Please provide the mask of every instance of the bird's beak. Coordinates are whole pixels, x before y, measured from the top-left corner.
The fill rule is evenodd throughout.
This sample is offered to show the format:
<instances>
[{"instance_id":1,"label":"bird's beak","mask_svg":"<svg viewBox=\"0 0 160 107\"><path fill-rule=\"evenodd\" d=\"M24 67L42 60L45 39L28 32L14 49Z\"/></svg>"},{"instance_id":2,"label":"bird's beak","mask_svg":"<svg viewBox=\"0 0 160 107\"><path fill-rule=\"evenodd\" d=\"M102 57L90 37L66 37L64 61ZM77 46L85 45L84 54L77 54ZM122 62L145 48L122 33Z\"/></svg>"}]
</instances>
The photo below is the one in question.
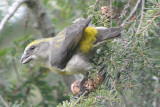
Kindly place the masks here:
<instances>
[{"instance_id":1,"label":"bird's beak","mask_svg":"<svg viewBox=\"0 0 160 107\"><path fill-rule=\"evenodd\" d=\"M32 56L30 55L23 54L21 58L21 65L29 62L32 60Z\"/></svg>"}]
</instances>

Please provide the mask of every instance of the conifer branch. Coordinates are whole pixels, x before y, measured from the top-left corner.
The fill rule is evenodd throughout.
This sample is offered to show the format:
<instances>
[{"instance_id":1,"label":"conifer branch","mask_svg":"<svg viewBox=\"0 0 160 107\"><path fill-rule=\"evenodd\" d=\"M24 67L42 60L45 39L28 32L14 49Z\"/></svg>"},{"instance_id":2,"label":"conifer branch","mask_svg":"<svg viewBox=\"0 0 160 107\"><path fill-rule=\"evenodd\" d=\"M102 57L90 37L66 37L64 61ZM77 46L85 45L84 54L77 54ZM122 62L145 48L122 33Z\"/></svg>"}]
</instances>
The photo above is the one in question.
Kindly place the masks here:
<instances>
[{"instance_id":1,"label":"conifer branch","mask_svg":"<svg viewBox=\"0 0 160 107\"><path fill-rule=\"evenodd\" d=\"M138 7L141 2L141 0L138 0L134 8L131 12L129 16L127 17L121 25L121 26L125 26L124 25L135 13Z\"/></svg>"}]
</instances>

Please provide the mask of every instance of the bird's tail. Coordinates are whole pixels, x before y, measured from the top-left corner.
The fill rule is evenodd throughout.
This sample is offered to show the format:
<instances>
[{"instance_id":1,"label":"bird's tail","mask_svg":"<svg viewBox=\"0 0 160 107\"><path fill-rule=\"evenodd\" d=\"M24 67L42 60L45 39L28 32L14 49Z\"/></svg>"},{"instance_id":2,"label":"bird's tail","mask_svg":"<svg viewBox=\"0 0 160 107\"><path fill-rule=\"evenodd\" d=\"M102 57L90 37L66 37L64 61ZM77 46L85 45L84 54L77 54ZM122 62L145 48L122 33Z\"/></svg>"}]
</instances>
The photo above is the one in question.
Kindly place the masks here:
<instances>
[{"instance_id":1,"label":"bird's tail","mask_svg":"<svg viewBox=\"0 0 160 107\"><path fill-rule=\"evenodd\" d=\"M97 38L95 44L96 45L106 40L113 38L120 37L121 36L121 32L123 28L121 25L120 27L108 28L108 29L105 27L94 27L97 29L98 33L97 34Z\"/></svg>"}]
</instances>

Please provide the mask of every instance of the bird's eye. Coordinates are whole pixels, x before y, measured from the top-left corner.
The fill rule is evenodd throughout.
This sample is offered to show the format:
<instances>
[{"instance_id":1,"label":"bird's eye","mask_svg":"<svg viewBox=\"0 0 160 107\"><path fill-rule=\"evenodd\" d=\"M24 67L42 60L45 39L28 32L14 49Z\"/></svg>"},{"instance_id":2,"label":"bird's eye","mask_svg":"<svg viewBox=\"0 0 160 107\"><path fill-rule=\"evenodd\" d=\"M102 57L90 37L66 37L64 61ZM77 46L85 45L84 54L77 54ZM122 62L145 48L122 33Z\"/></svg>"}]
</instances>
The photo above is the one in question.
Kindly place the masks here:
<instances>
[{"instance_id":1,"label":"bird's eye","mask_svg":"<svg viewBox=\"0 0 160 107\"><path fill-rule=\"evenodd\" d=\"M34 50L35 48L35 46L31 46L30 49L30 50Z\"/></svg>"}]
</instances>

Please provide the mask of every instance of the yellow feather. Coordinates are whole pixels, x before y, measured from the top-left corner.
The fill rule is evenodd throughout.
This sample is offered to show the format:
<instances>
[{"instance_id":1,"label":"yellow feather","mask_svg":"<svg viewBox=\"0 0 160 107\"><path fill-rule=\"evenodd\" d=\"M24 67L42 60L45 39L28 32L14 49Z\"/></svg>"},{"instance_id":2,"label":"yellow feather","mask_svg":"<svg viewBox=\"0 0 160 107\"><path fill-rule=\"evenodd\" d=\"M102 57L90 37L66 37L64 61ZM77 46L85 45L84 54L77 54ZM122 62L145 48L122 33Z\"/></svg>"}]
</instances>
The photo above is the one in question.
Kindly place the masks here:
<instances>
[{"instance_id":1,"label":"yellow feather","mask_svg":"<svg viewBox=\"0 0 160 107\"><path fill-rule=\"evenodd\" d=\"M46 42L52 40L52 38L46 38L42 39L36 40L30 43L26 48L28 48L33 45L36 45L42 42Z\"/></svg>"},{"instance_id":2,"label":"yellow feather","mask_svg":"<svg viewBox=\"0 0 160 107\"><path fill-rule=\"evenodd\" d=\"M85 28L85 29L82 39L80 43L80 48L83 53L88 53L91 49L92 48L94 43L96 40L96 34L98 33L97 29L96 29L92 27L89 27Z\"/></svg>"},{"instance_id":3,"label":"yellow feather","mask_svg":"<svg viewBox=\"0 0 160 107\"><path fill-rule=\"evenodd\" d=\"M55 42L60 42L64 40L65 38L65 36L63 35L61 35L57 38L59 39Z\"/></svg>"}]
</instances>

